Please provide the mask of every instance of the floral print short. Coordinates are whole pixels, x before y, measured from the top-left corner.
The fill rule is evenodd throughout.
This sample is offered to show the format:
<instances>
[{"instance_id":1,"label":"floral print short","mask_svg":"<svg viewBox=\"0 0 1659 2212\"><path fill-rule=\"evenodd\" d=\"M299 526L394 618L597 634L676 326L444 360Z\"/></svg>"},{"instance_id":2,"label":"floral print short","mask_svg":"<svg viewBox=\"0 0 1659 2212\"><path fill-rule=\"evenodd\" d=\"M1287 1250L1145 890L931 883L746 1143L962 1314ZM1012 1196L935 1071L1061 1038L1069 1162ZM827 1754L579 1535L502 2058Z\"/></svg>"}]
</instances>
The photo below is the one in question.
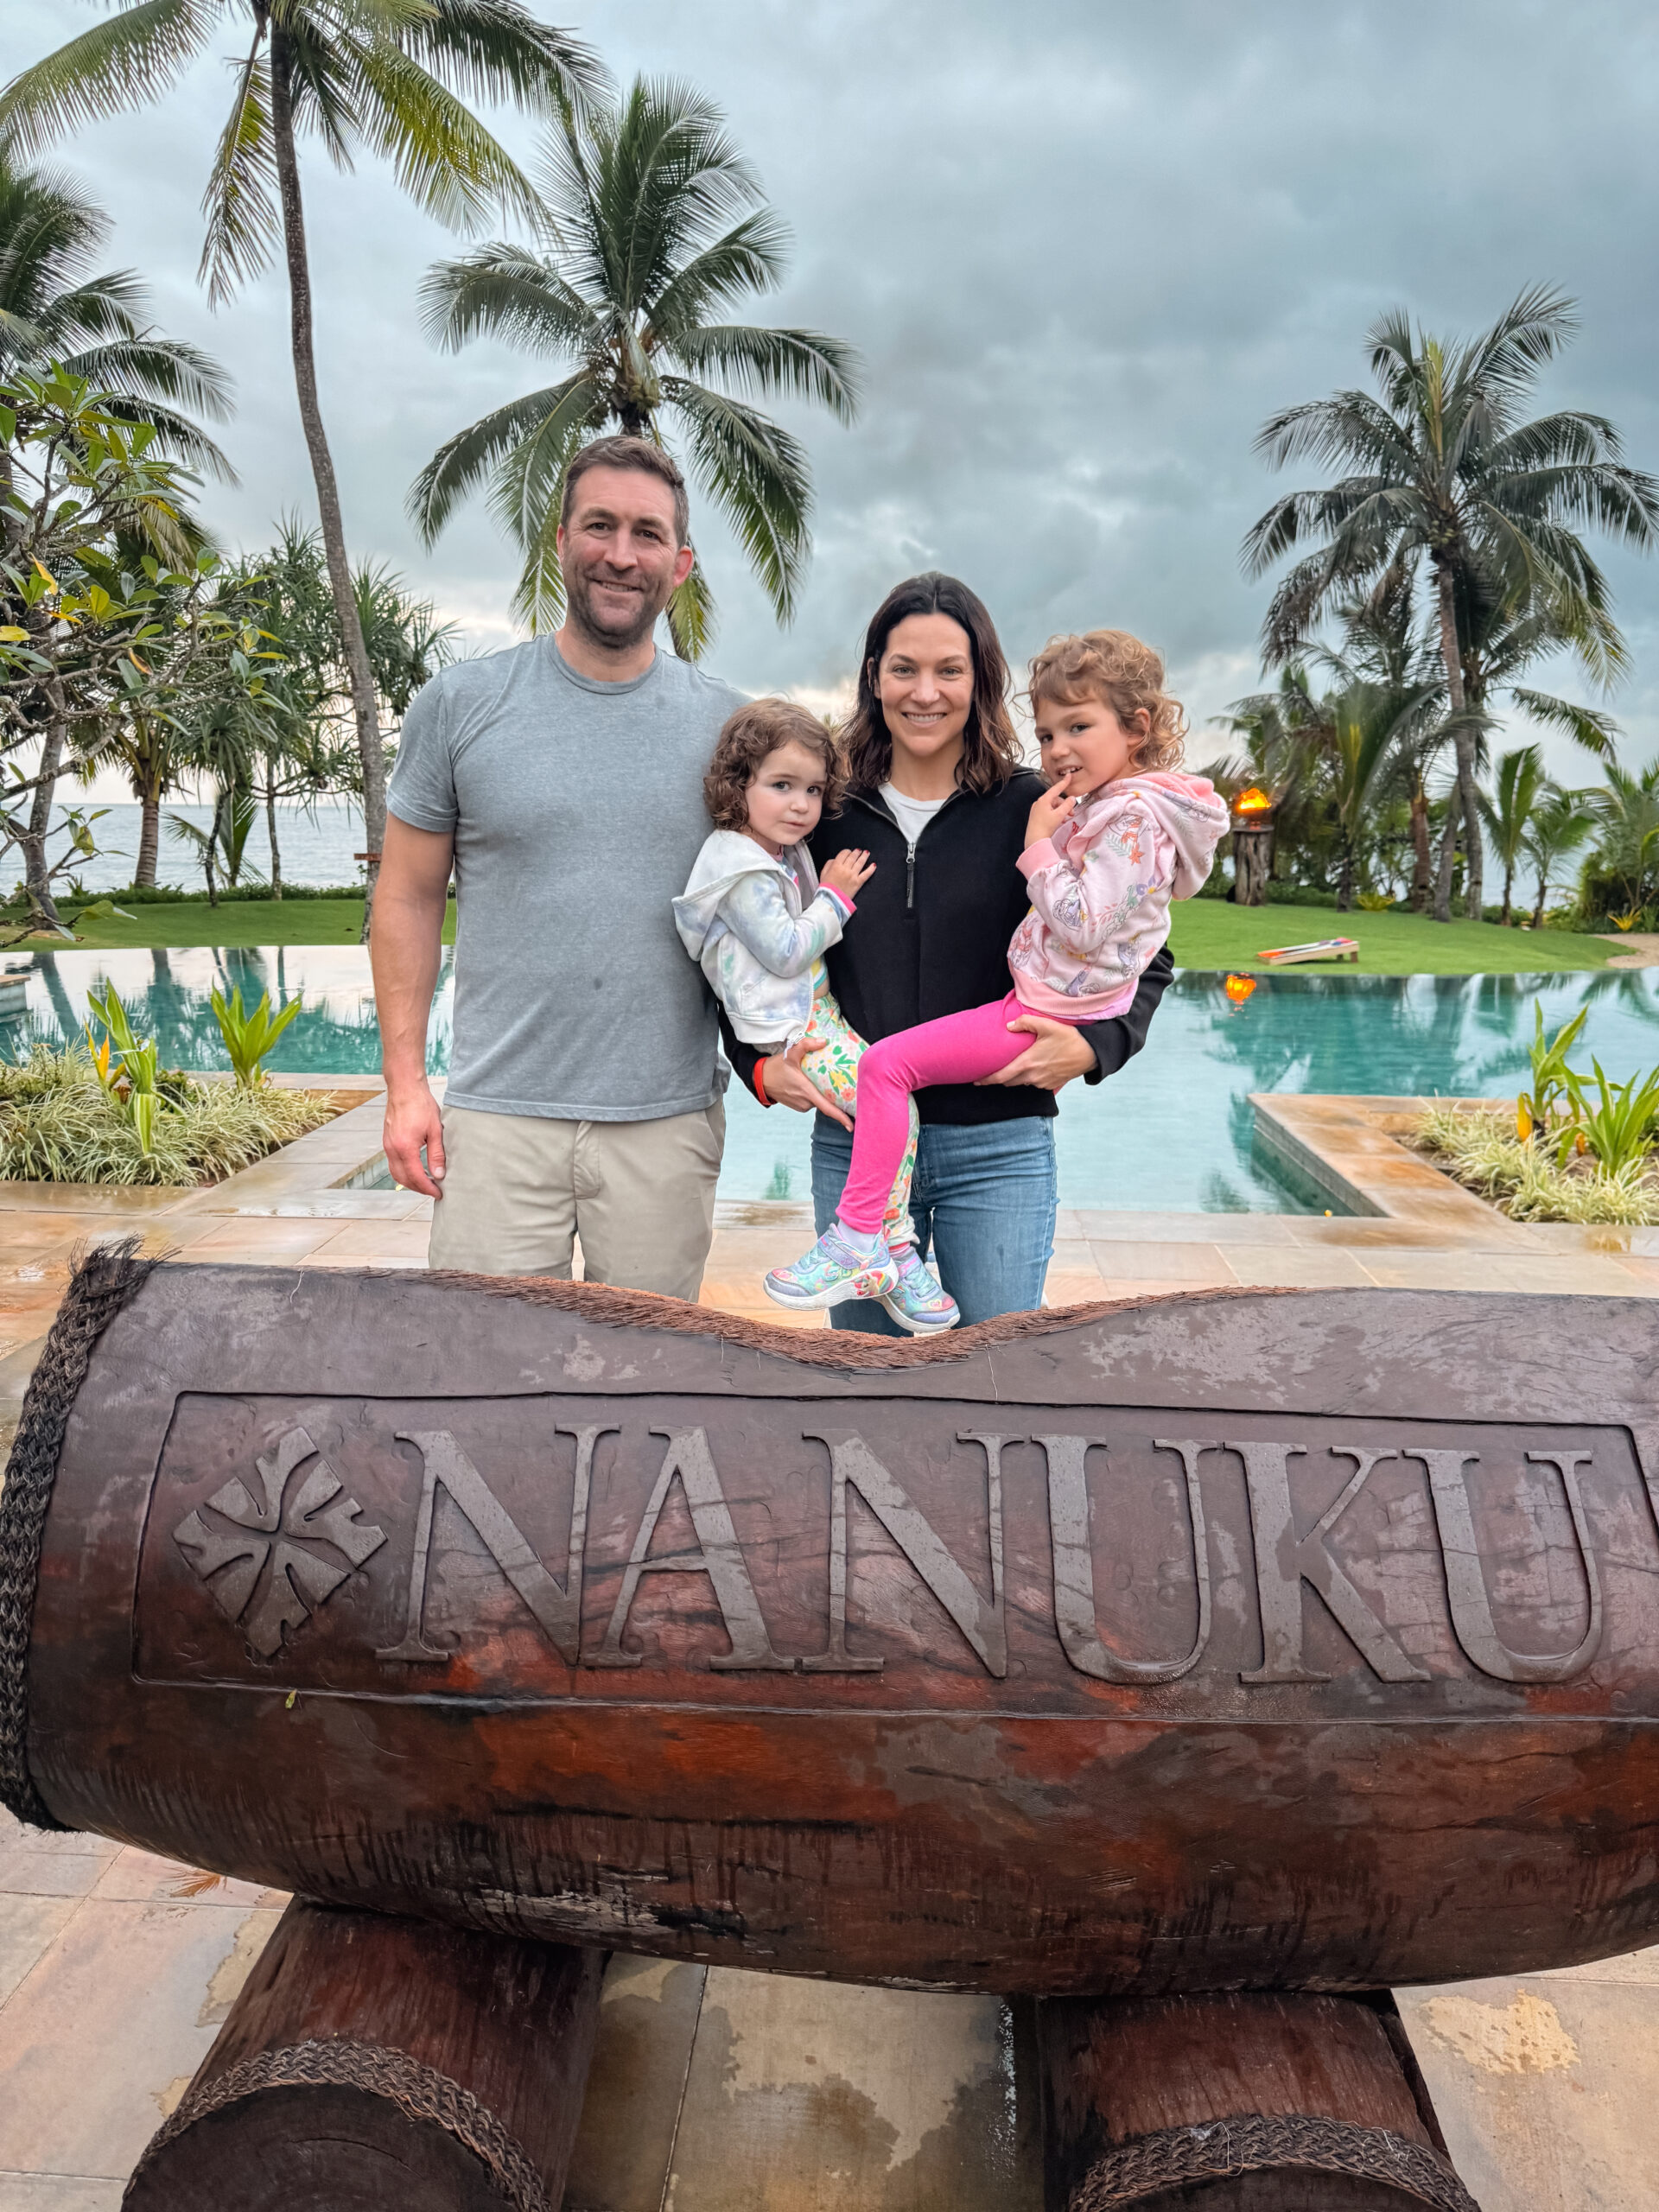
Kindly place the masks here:
<instances>
[{"instance_id":1,"label":"floral print short","mask_svg":"<svg viewBox=\"0 0 1659 2212\"><path fill-rule=\"evenodd\" d=\"M820 968L801 1065L809 1080L835 1099L850 1116L856 1114L856 1071L868 1044L847 1022ZM913 1097L910 1103L908 1140L884 1212L882 1235L889 1248L915 1243L915 1235L907 1208L918 1147L918 1116Z\"/></svg>"}]
</instances>

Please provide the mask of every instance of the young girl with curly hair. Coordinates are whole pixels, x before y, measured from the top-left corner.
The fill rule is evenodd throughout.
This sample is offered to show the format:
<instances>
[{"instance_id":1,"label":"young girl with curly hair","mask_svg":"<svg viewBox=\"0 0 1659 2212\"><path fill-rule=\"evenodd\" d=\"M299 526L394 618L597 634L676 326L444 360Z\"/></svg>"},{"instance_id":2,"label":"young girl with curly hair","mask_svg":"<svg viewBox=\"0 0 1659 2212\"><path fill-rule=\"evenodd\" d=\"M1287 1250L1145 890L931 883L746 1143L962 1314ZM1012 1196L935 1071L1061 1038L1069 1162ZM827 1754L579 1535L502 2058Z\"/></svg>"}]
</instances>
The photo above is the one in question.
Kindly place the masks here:
<instances>
[{"instance_id":1,"label":"young girl with curly hair","mask_svg":"<svg viewBox=\"0 0 1659 2212\"><path fill-rule=\"evenodd\" d=\"M1031 806L1020 864L1033 903L1007 949L1013 988L1004 998L891 1034L867 1050L859 1065L852 1163L834 1222L802 1260L767 1274L764 1287L773 1301L792 1308L822 1308L873 1294L866 1286L889 1262L882 1232L885 1198L913 1115L912 1093L932 1084L975 1083L1006 1066L1027 1047L1027 1037L1009 1026L1027 1013L1077 1025L1118 1016L1133 1001L1141 974L1167 938L1170 898L1192 896L1205 880L1229 815L1207 779L1176 772L1185 726L1181 705L1165 693L1162 658L1126 632L1104 630L1052 639L1032 664L1029 694L1047 787Z\"/></svg>"},{"instance_id":2,"label":"young girl with curly hair","mask_svg":"<svg viewBox=\"0 0 1659 2212\"><path fill-rule=\"evenodd\" d=\"M698 960L738 1039L758 1053L753 1080L763 1099L767 1062L786 1054L816 1086L852 1115L864 1041L847 1023L829 985L823 957L854 912L855 895L873 872L867 850L838 852L818 877L806 844L825 810L835 810L845 784L842 765L830 733L805 709L782 698L762 698L741 708L722 727L703 790L714 829L701 849L683 895L673 901L677 927L688 952ZM908 1101L899 1114L900 1139L878 1214L882 1263L859 1274L848 1294L879 1299L891 1318L909 1333L930 1334L956 1325L958 1311L918 1252L907 1208L918 1137L917 1109Z\"/></svg>"}]
</instances>

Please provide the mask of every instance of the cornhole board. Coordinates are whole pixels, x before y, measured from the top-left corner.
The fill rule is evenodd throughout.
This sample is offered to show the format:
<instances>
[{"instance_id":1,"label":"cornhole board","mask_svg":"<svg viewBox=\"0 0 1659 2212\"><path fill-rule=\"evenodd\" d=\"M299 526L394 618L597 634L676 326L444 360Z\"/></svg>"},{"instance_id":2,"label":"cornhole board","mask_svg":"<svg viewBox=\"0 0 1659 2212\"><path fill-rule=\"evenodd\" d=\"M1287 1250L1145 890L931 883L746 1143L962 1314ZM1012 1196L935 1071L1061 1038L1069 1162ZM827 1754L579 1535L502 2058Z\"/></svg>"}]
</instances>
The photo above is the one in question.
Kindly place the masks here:
<instances>
[{"instance_id":1,"label":"cornhole board","mask_svg":"<svg viewBox=\"0 0 1659 2212\"><path fill-rule=\"evenodd\" d=\"M1282 966L1318 962L1348 961L1357 963L1359 957L1358 942L1348 938L1339 937L1298 945L1264 950L1256 955L1259 959L1274 965Z\"/></svg>"}]
</instances>

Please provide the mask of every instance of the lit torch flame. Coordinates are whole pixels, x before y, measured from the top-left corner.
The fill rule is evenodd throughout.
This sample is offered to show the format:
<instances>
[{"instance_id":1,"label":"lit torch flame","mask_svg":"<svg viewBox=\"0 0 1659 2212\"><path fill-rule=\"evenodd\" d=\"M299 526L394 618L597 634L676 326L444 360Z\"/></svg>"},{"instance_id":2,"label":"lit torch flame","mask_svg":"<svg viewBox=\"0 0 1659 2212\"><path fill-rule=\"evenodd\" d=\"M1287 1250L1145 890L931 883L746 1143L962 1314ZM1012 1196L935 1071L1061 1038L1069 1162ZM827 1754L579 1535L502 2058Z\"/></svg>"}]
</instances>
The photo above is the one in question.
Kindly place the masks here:
<instances>
[{"instance_id":1,"label":"lit torch flame","mask_svg":"<svg viewBox=\"0 0 1659 2212\"><path fill-rule=\"evenodd\" d=\"M1269 796L1258 787L1252 785L1237 795L1232 802L1232 811L1236 816L1252 817L1268 813L1272 810L1273 802Z\"/></svg>"},{"instance_id":2,"label":"lit torch flame","mask_svg":"<svg viewBox=\"0 0 1659 2212\"><path fill-rule=\"evenodd\" d=\"M1225 994L1235 1008L1241 1007L1257 988L1256 980L1250 976L1236 973L1228 973L1224 984Z\"/></svg>"}]
</instances>

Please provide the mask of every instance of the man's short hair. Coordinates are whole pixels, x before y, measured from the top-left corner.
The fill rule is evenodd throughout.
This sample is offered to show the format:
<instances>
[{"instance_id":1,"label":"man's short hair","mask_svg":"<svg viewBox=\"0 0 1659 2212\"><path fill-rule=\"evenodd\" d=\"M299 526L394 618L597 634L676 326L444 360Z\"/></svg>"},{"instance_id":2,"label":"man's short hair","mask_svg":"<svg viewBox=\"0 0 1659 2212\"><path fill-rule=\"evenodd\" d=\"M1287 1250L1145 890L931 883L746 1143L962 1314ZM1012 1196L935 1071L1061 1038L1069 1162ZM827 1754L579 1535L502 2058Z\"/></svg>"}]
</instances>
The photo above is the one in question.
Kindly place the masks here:
<instances>
[{"instance_id":1,"label":"man's short hair","mask_svg":"<svg viewBox=\"0 0 1659 2212\"><path fill-rule=\"evenodd\" d=\"M641 437L619 435L595 439L582 448L567 469L559 514L561 528L567 523L576 486L582 474L597 467L632 470L653 475L669 486L672 493L677 548L689 543L689 499L684 476L672 457L658 445Z\"/></svg>"}]
</instances>

